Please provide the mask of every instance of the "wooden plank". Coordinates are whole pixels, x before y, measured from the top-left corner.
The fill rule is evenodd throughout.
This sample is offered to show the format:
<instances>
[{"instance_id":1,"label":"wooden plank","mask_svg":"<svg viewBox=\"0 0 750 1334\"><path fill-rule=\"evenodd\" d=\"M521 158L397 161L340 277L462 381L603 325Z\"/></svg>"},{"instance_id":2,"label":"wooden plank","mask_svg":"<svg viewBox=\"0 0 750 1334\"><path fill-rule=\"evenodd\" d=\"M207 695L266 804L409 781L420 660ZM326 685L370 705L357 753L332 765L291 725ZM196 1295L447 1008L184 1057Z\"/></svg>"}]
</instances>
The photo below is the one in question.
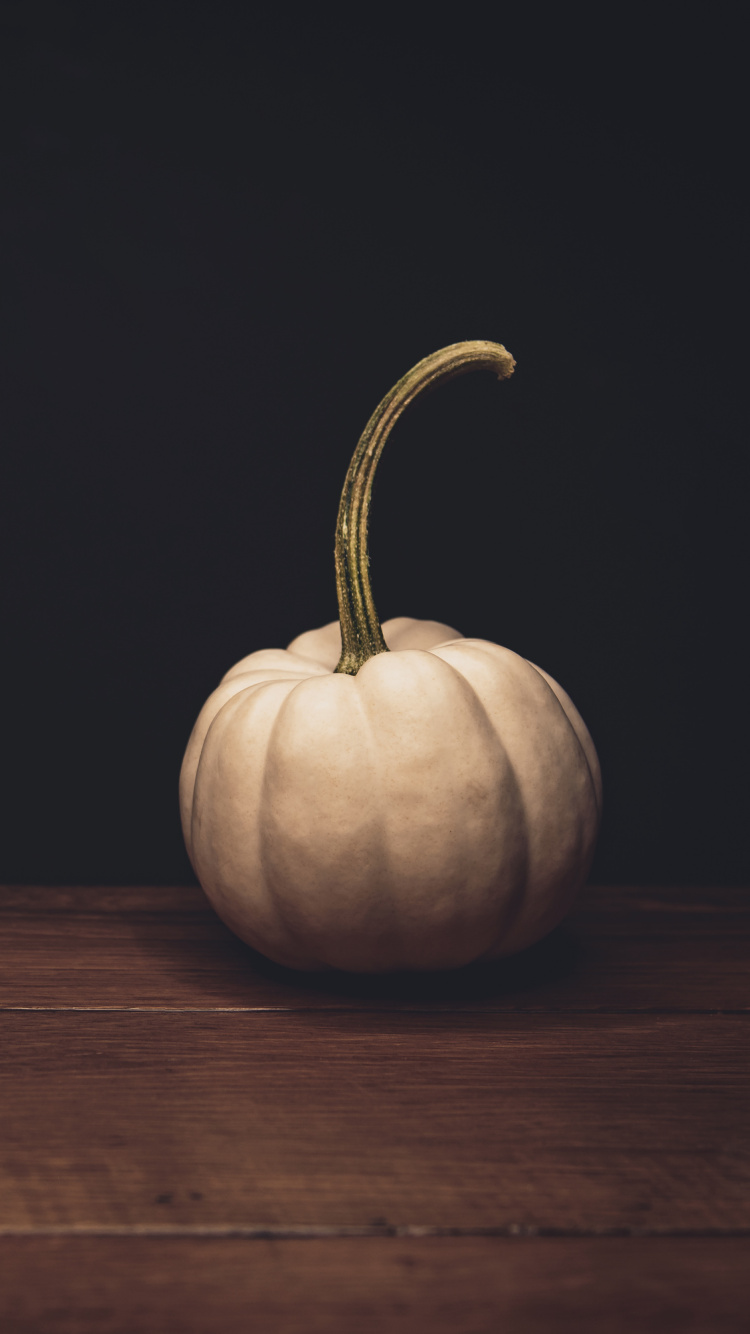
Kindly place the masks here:
<instances>
[{"instance_id":1,"label":"wooden plank","mask_svg":"<svg viewBox=\"0 0 750 1334\"><path fill-rule=\"evenodd\" d=\"M741 890L588 890L566 923L547 939L517 958L449 973L384 978L301 974L272 965L239 942L220 922L198 888L36 888L0 889L0 1006L45 1007L192 1009L279 1007L328 1009L371 1008L470 1009L509 1012L750 1011L750 894Z\"/></svg>"},{"instance_id":2,"label":"wooden plank","mask_svg":"<svg viewBox=\"0 0 750 1334\"><path fill-rule=\"evenodd\" d=\"M133 1334L134 1330L158 1330L160 1334L246 1333L250 1328L279 1334L421 1334L495 1334L498 1329L527 1334L745 1334L750 1296L750 1242L742 1239L676 1239L522 1240L474 1238L251 1242L234 1239L35 1238L0 1239L0 1258L6 1277L0 1303L3 1330L10 1334Z\"/></svg>"},{"instance_id":3,"label":"wooden plank","mask_svg":"<svg viewBox=\"0 0 750 1334\"><path fill-rule=\"evenodd\" d=\"M744 1017L532 1016L483 1014L331 1013L148 1014L14 1012L1 1015L0 1227L63 1225L384 1226L724 1229L750 1228L750 1024Z\"/></svg>"}]
</instances>

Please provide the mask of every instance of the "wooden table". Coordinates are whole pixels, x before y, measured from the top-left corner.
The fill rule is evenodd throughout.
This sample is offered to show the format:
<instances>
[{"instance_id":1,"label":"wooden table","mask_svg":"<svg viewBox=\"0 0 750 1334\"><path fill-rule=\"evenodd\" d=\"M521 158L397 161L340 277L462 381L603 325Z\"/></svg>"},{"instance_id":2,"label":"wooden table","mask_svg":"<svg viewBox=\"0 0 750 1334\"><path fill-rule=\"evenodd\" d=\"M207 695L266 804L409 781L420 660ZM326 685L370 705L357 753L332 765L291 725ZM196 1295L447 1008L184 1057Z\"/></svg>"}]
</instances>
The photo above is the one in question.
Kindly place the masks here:
<instances>
[{"instance_id":1,"label":"wooden table","mask_svg":"<svg viewBox=\"0 0 750 1334\"><path fill-rule=\"evenodd\" d=\"M722 1333L750 1329L750 1138L749 895L739 890L589 889L564 927L519 959L442 976L381 979L296 975L267 963L235 940L193 888L21 888L0 890L2 1045L0 1240L2 1334L268 1332L457 1331Z\"/></svg>"}]
</instances>

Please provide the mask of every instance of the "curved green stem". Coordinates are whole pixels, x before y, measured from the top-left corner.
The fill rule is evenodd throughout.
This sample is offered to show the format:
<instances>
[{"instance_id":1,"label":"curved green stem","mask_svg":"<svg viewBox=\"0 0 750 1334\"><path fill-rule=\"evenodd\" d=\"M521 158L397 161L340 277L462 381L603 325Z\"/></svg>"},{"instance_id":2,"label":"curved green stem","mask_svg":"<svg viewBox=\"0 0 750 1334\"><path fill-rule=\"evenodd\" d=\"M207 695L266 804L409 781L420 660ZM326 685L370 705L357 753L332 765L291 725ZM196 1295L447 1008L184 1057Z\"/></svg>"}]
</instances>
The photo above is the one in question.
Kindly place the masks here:
<instances>
[{"instance_id":1,"label":"curved green stem","mask_svg":"<svg viewBox=\"0 0 750 1334\"><path fill-rule=\"evenodd\" d=\"M500 380L510 377L515 365L514 359L500 344L483 341L467 341L446 347L419 362L383 399L371 417L359 441L346 476L338 512L335 546L336 579L343 652L335 672L355 675L368 659L387 650L372 595L369 576L368 523L372 485L377 464L390 431L402 413L415 399L449 380L472 370L492 370Z\"/></svg>"}]
</instances>

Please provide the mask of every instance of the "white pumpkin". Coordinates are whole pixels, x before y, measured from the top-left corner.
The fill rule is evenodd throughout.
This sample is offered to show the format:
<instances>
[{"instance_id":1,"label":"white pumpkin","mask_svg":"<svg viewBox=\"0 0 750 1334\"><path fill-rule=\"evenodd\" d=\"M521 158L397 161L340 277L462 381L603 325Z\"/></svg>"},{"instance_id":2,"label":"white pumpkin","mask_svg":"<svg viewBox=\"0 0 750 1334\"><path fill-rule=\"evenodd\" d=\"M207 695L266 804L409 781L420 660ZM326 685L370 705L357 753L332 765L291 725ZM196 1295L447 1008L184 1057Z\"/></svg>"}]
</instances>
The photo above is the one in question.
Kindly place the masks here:
<instances>
[{"instance_id":1,"label":"white pumpkin","mask_svg":"<svg viewBox=\"0 0 750 1334\"><path fill-rule=\"evenodd\" d=\"M549 931L566 912L591 863L601 809L601 780L596 752L585 725L565 691L542 670L509 650L433 622L401 618L379 625L368 580L367 526L372 475L387 435L402 409L424 388L480 365L506 378L514 360L496 343L462 343L443 350L416 366L382 402L364 432L345 482L337 529L336 564L340 621L301 635L284 650L259 650L229 670L198 716L182 765L180 796L185 842L198 878L218 913L238 935L275 961L298 968L373 971L449 968L522 950Z\"/></svg>"}]
</instances>

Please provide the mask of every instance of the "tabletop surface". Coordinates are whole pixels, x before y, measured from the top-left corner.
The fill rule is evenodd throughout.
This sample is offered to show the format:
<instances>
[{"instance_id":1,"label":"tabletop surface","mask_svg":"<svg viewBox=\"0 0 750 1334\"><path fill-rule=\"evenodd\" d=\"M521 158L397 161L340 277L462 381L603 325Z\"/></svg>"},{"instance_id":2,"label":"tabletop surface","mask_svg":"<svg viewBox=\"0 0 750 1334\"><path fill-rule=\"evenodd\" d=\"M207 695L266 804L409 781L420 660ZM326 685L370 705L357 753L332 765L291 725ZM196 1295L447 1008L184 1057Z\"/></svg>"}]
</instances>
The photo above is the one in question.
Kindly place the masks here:
<instances>
[{"instance_id":1,"label":"tabletop surface","mask_svg":"<svg viewBox=\"0 0 750 1334\"><path fill-rule=\"evenodd\" d=\"M0 888L0 1081L0 1328L4 1334L260 1331L519 1332L745 1332L750 1326L750 893L739 889L591 888L552 936L515 959L438 975L374 978L294 973L263 960L229 934L197 888Z\"/></svg>"}]
</instances>

